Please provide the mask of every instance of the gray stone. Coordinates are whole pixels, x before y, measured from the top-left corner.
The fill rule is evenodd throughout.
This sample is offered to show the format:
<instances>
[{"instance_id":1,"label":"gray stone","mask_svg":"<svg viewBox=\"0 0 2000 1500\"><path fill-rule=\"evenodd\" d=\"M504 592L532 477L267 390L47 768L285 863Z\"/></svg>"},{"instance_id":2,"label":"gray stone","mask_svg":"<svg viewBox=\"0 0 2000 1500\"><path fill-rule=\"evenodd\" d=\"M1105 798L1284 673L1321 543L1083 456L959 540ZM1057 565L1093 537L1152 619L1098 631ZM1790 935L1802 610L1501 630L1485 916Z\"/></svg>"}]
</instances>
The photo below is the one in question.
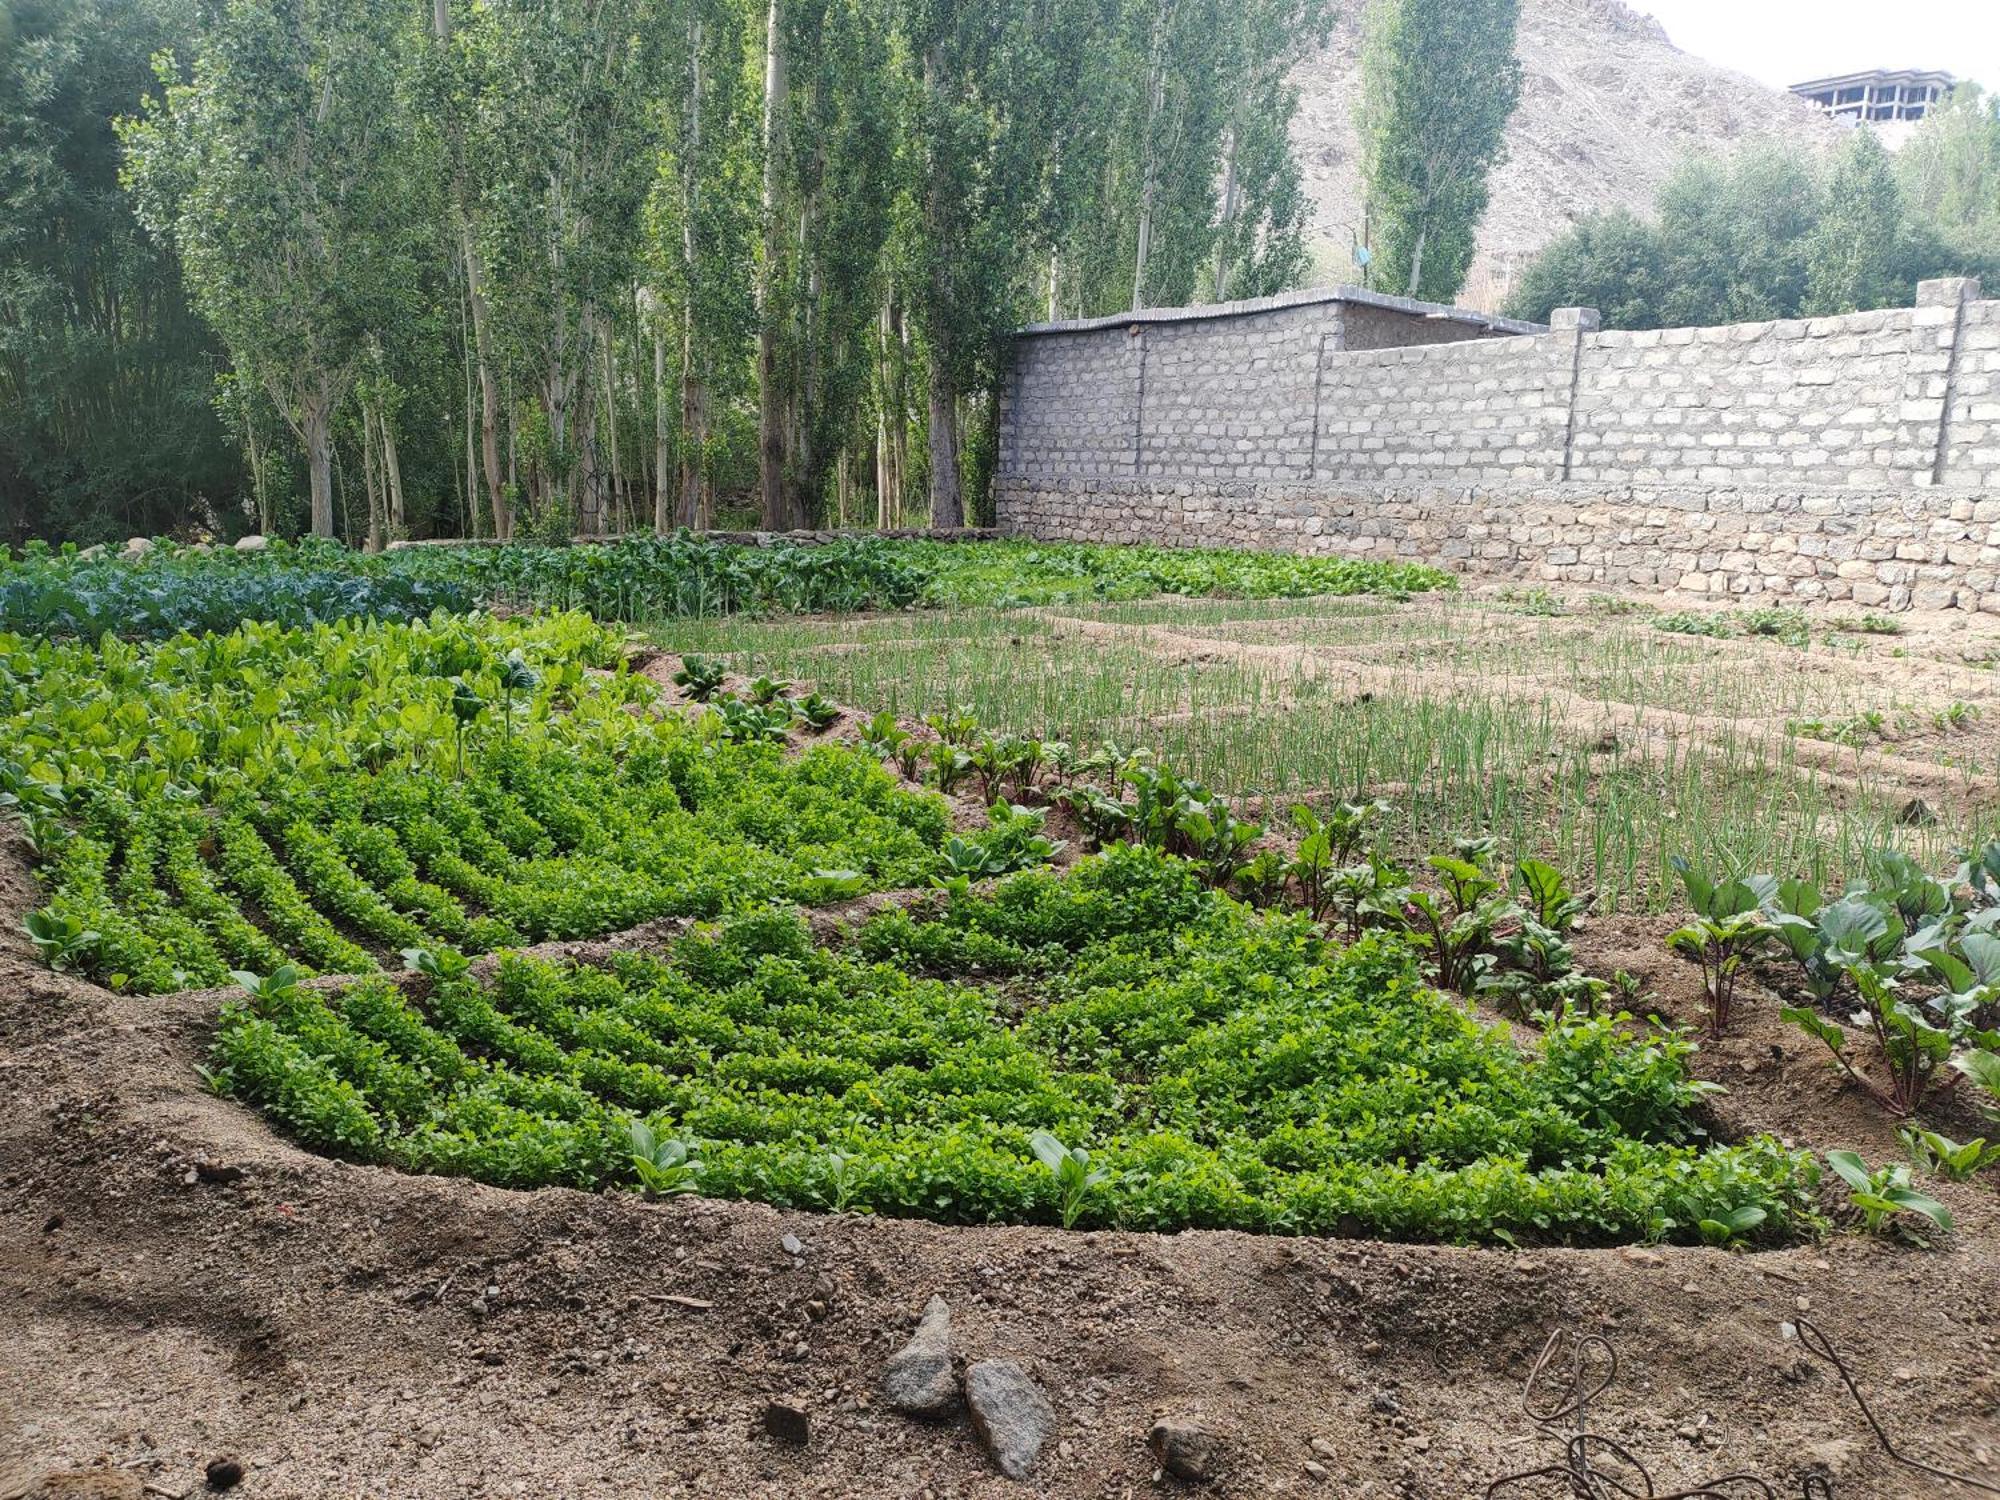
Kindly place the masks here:
<instances>
[{"instance_id":1,"label":"gray stone","mask_svg":"<svg viewBox=\"0 0 2000 1500\"><path fill-rule=\"evenodd\" d=\"M1032 1473L1042 1448L1053 1429L1054 1412L1046 1396L1016 1361L1005 1359L979 1361L967 1368L965 1390L974 1430L993 1457L999 1470L1009 1478L1020 1479Z\"/></svg>"},{"instance_id":2,"label":"gray stone","mask_svg":"<svg viewBox=\"0 0 2000 1500\"><path fill-rule=\"evenodd\" d=\"M958 1394L950 1352L950 1311L942 1296L932 1295L912 1339L886 1363L882 1380L883 1393L891 1405L902 1411L921 1414L940 1411L956 1403Z\"/></svg>"},{"instance_id":3,"label":"gray stone","mask_svg":"<svg viewBox=\"0 0 2000 1500\"><path fill-rule=\"evenodd\" d=\"M235 550L242 552L260 552L266 550L269 545L268 540L260 534L252 533L239 538L235 544Z\"/></svg>"},{"instance_id":4,"label":"gray stone","mask_svg":"<svg viewBox=\"0 0 2000 1500\"><path fill-rule=\"evenodd\" d=\"M803 1254L804 1247L797 1237L787 1233L781 1240L782 1249L789 1255L798 1256Z\"/></svg>"},{"instance_id":5,"label":"gray stone","mask_svg":"<svg viewBox=\"0 0 2000 1500\"><path fill-rule=\"evenodd\" d=\"M142 536L135 536L128 539L123 548L123 555L133 558L141 557L153 550L154 545L150 539Z\"/></svg>"},{"instance_id":6,"label":"gray stone","mask_svg":"<svg viewBox=\"0 0 2000 1500\"><path fill-rule=\"evenodd\" d=\"M1227 1439L1220 1431L1198 1420L1163 1418L1154 1422L1147 1435L1147 1446L1163 1469L1178 1478L1195 1482L1207 1482L1220 1473L1227 1455Z\"/></svg>"}]
</instances>

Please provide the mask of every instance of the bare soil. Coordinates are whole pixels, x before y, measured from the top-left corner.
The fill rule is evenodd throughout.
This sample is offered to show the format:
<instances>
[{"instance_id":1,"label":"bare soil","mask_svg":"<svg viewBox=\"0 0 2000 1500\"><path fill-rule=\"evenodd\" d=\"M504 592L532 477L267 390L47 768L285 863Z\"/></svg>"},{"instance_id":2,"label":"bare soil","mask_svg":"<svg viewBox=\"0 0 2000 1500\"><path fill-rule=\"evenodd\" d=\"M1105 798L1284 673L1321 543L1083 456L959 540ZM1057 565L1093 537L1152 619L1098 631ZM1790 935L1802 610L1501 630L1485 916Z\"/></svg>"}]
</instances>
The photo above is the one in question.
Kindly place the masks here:
<instances>
[{"instance_id":1,"label":"bare soil","mask_svg":"<svg viewBox=\"0 0 2000 1500\"><path fill-rule=\"evenodd\" d=\"M1924 1250L1842 1231L1820 1243L1756 1255L1692 1249L1498 1250L1198 1232L1168 1236L945 1226L701 1200L647 1203L627 1193L519 1192L332 1161L294 1148L253 1112L200 1088L217 996L123 997L41 968L18 929L37 896L18 848L0 869L0 1496L194 1496L214 1459L240 1461L244 1496L1132 1496L1184 1486L1159 1474L1144 1435L1160 1415L1201 1419L1227 1435L1226 1461L1211 1494L1421 1498L1478 1495L1495 1476L1552 1462L1560 1447L1521 1413L1521 1381L1553 1328L1603 1334L1622 1364L1592 1423L1644 1458L1660 1491L1747 1469L1794 1496L1808 1471L1829 1476L1841 1498L1974 1494L1889 1463L1832 1373L1782 1337L1784 1322L1806 1314L1841 1348L1890 1434L1914 1456L2000 1484L2000 1180L1930 1184L1959 1222ZM1699 1071L1726 1086L1714 1119L1727 1135L1766 1129L1813 1150L1850 1145L1875 1162L1898 1154L1893 1127L1776 1018L1776 1000L1752 983L1739 999L1739 1031L1700 1053ZM1057 1426L1036 1473L1024 1483L1000 1478L961 1417L916 1422L880 1402L879 1372L933 1293L950 1302L959 1359L1019 1358L1051 1397ZM1694 973L1664 953L1662 922L1608 917L1589 924L1579 945L1593 972L1633 971L1666 1014L1693 1023L1700 1009ZM762 1414L779 1398L807 1410L811 1436L801 1448L767 1435ZM612 942L644 947L672 932L661 924Z\"/></svg>"}]
</instances>

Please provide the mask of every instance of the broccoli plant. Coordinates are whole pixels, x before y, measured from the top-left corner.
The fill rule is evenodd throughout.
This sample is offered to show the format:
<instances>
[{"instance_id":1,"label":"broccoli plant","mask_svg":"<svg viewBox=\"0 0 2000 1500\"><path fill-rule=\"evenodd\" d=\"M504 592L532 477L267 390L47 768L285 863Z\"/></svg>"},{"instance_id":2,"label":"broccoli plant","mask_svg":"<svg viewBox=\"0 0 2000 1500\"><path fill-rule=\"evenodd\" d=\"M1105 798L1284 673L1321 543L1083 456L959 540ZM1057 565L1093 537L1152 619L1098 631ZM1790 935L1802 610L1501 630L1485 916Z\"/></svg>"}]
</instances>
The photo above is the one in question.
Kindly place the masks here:
<instances>
[{"instance_id":1,"label":"broccoli plant","mask_svg":"<svg viewBox=\"0 0 2000 1500\"><path fill-rule=\"evenodd\" d=\"M1950 1230L1953 1218L1943 1205L1912 1188L1909 1167L1898 1163L1871 1170L1859 1154L1849 1150L1828 1151L1827 1163L1847 1186L1852 1204L1861 1212L1865 1231L1878 1234L1891 1227L1899 1214L1912 1213L1929 1220L1940 1229Z\"/></svg>"},{"instance_id":2,"label":"broccoli plant","mask_svg":"<svg viewBox=\"0 0 2000 1500\"><path fill-rule=\"evenodd\" d=\"M1029 1140L1030 1150L1050 1173L1055 1182L1061 1223L1065 1229L1073 1228L1081 1214L1091 1193L1110 1179L1108 1169L1091 1166L1091 1154L1083 1148L1071 1148L1047 1130L1035 1130Z\"/></svg>"}]
</instances>

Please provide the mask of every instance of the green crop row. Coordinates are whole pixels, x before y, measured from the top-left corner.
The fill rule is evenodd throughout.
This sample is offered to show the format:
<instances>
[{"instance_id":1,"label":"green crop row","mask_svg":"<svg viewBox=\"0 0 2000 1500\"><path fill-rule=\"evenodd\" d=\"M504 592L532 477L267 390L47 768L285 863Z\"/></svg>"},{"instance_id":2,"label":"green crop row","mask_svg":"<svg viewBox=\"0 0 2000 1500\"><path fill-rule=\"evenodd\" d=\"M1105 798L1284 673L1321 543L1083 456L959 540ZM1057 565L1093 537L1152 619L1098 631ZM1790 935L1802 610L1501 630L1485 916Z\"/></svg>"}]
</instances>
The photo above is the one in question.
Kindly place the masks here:
<instances>
[{"instance_id":1,"label":"green crop row","mask_svg":"<svg viewBox=\"0 0 2000 1500\"><path fill-rule=\"evenodd\" d=\"M694 719L646 711L655 689L616 666L618 642L589 620L570 615L526 623L477 617L388 625L349 621L300 632L253 625L226 636L98 647L0 640L0 789L36 851L48 902L30 928L50 960L147 993L226 983L232 970L268 971L287 960L314 972L363 973L402 948L450 945L467 951L603 934L664 916L710 917L773 900L810 901L870 888L918 885L942 868L949 818L938 798L906 791L868 755L828 743L792 755L785 743L731 741L717 714Z\"/></svg>"},{"instance_id":2,"label":"green crop row","mask_svg":"<svg viewBox=\"0 0 2000 1500\"><path fill-rule=\"evenodd\" d=\"M1524 1043L1425 986L1410 948L1384 936L1337 948L1304 917L1258 913L1212 890L1193 865L1152 851L1117 847L1063 875L1018 874L981 895L959 890L934 912L889 911L836 945L816 946L796 914L769 909L696 931L660 957L621 953L592 968L505 957L483 982L450 955L424 955L428 981L368 980L331 993L267 984L226 1012L214 1055L217 1086L263 1107L307 1144L354 1158L514 1185L614 1186L671 1179L713 1195L965 1222L1070 1222L1167 1231L1193 1226L1456 1241L1778 1240L1810 1228L1811 1161L1764 1139L1716 1147L1701 1132L1685 1042L1663 1032L1637 1035L1604 1020L1555 1027Z\"/></svg>"},{"instance_id":3,"label":"green crop row","mask_svg":"<svg viewBox=\"0 0 2000 1500\"><path fill-rule=\"evenodd\" d=\"M1144 598L1162 594L1256 597L1409 592L1452 587L1450 575L1419 565L1211 550L1016 543L946 543L853 537L822 545L778 544L761 548L682 535L641 535L602 544L421 547L368 557L330 544L276 545L255 554L161 546L135 559L34 546L17 558L0 558L0 628L39 636L166 638L182 632L225 631L252 619L294 628L342 618L419 619L438 609L461 613L486 603L585 611L603 621L638 622L744 613L777 614Z\"/></svg>"}]
</instances>

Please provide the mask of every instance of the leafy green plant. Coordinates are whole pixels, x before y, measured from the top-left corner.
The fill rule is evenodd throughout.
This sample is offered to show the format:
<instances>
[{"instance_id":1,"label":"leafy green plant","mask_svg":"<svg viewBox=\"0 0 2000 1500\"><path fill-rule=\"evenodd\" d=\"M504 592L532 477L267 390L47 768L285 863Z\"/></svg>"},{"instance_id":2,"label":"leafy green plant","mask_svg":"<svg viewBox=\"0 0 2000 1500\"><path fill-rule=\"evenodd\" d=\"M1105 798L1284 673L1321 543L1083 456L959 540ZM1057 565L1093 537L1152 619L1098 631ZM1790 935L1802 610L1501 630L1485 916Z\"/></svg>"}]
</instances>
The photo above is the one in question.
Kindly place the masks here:
<instances>
[{"instance_id":1,"label":"leafy green plant","mask_svg":"<svg viewBox=\"0 0 2000 1500\"><path fill-rule=\"evenodd\" d=\"M259 1014L266 1015L297 1002L301 994L300 985L306 974L294 964L284 964L265 976L246 971L233 971L232 977L249 998L252 1008Z\"/></svg>"},{"instance_id":2,"label":"leafy green plant","mask_svg":"<svg viewBox=\"0 0 2000 1500\"><path fill-rule=\"evenodd\" d=\"M1110 1180L1108 1169L1093 1166L1090 1152L1080 1147L1069 1147L1047 1130L1038 1129L1031 1134L1029 1141L1031 1151L1049 1172L1055 1182L1059 1215L1064 1229L1073 1228L1084 1210L1092 1192Z\"/></svg>"},{"instance_id":3,"label":"leafy green plant","mask_svg":"<svg viewBox=\"0 0 2000 1500\"><path fill-rule=\"evenodd\" d=\"M1961 1053L1952 1059L1952 1067L1986 1095L1984 1108L1990 1118L2000 1121L2000 1051L1988 1050L1973 1050Z\"/></svg>"},{"instance_id":4,"label":"leafy green plant","mask_svg":"<svg viewBox=\"0 0 2000 1500\"><path fill-rule=\"evenodd\" d=\"M1475 993L1482 977L1495 961L1494 936L1496 928L1514 912L1491 868L1493 839L1458 839L1453 854L1429 856L1426 863L1442 887L1442 900L1421 889L1412 890L1405 900L1411 928L1425 947L1440 985L1467 996Z\"/></svg>"},{"instance_id":5,"label":"leafy green plant","mask_svg":"<svg viewBox=\"0 0 2000 1500\"><path fill-rule=\"evenodd\" d=\"M1851 1055L1848 1032L1809 1007L1783 1007L1782 1017L1824 1044L1847 1076L1881 1105L1897 1115L1912 1116L1924 1105L1938 1081L1939 1070L1950 1063L1957 1043L1967 1036L1966 1026L1941 1027L1932 1023L1920 1006L1898 996L1894 981L1868 968L1858 966L1851 971L1862 1003L1851 1019L1871 1031L1886 1065L1886 1081L1878 1083L1861 1071Z\"/></svg>"},{"instance_id":6,"label":"leafy green plant","mask_svg":"<svg viewBox=\"0 0 2000 1500\"><path fill-rule=\"evenodd\" d=\"M470 972L471 960L461 952L450 948L416 948L403 949L402 955L405 969L440 982L460 979Z\"/></svg>"},{"instance_id":7,"label":"leafy green plant","mask_svg":"<svg viewBox=\"0 0 2000 1500\"><path fill-rule=\"evenodd\" d=\"M743 700L732 700L715 705L714 711L718 714L722 735L728 741L739 744L784 743L788 736L793 722L792 706L786 701L761 703Z\"/></svg>"},{"instance_id":8,"label":"leafy green plant","mask_svg":"<svg viewBox=\"0 0 2000 1500\"><path fill-rule=\"evenodd\" d=\"M886 763L897 760L902 747L911 741L910 733L901 727L892 711L882 709L865 722L861 730L861 745L879 761ZM907 773L914 780L913 770Z\"/></svg>"},{"instance_id":9,"label":"leafy green plant","mask_svg":"<svg viewBox=\"0 0 2000 1500\"><path fill-rule=\"evenodd\" d=\"M25 931L39 954L50 967L58 970L85 967L95 957L102 935L96 930L87 928L79 917L73 914L59 914L52 908L43 908L30 914L24 921Z\"/></svg>"},{"instance_id":10,"label":"leafy green plant","mask_svg":"<svg viewBox=\"0 0 2000 1500\"><path fill-rule=\"evenodd\" d=\"M816 692L792 701L791 708L795 715L815 733L822 733L833 725L839 718L840 708Z\"/></svg>"},{"instance_id":11,"label":"leafy green plant","mask_svg":"<svg viewBox=\"0 0 2000 1500\"><path fill-rule=\"evenodd\" d=\"M1742 969L1749 957L1774 937L1777 929L1761 910L1763 897L1775 894L1775 882L1757 878L1730 878L1716 884L1677 856L1673 863L1680 876L1696 918L1668 936L1669 949L1693 960L1700 966L1710 1035L1718 1038L1726 1032L1733 1011L1734 997Z\"/></svg>"},{"instance_id":12,"label":"leafy green plant","mask_svg":"<svg viewBox=\"0 0 2000 1500\"><path fill-rule=\"evenodd\" d=\"M948 712L936 713L926 716L924 723L944 744L962 749L972 745L980 731L980 721L969 707L961 706Z\"/></svg>"},{"instance_id":13,"label":"leafy green plant","mask_svg":"<svg viewBox=\"0 0 2000 1500\"><path fill-rule=\"evenodd\" d=\"M1906 1213L1916 1214L1944 1230L1952 1228L1952 1216L1942 1204L1912 1188L1908 1166L1893 1164L1870 1170L1859 1154L1849 1149L1826 1152L1827 1163L1848 1187L1852 1205L1861 1212L1865 1231L1878 1234L1890 1227L1897 1216Z\"/></svg>"},{"instance_id":14,"label":"leafy green plant","mask_svg":"<svg viewBox=\"0 0 2000 1500\"><path fill-rule=\"evenodd\" d=\"M972 757L955 742L947 739L940 739L929 744L927 751L929 763L929 781L942 793L950 795L973 774L975 767Z\"/></svg>"},{"instance_id":15,"label":"leafy green plant","mask_svg":"<svg viewBox=\"0 0 2000 1500\"><path fill-rule=\"evenodd\" d=\"M672 682L683 690L688 698L699 703L707 703L721 690L727 674L726 666L721 661L698 655L689 654L682 657L680 668L673 674Z\"/></svg>"},{"instance_id":16,"label":"leafy green plant","mask_svg":"<svg viewBox=\"0 0 2000 1500\"><path fill-rule=\"evenodd\" d=\"M484 713L485 703L473 686L462 678L453 678L449 703L454 725L454 773L462 778L464 773L464 746L466 730Z\"/></svg>"},{"instance_id":17,"label":"leafy green plant","mask_svg":"<svg viewBox=\"0 0 2000 1500\"><path fill-rule=\"evenodd\" d=\"M820 905L853 899L865 893L870 887L871 881L865 872L836 869L817 869L807 873L799 882L799 897L809 905Z\"/></svg>"},{"instance_id":18,"label":"leafy green plant","mask_svg":"<svg viewBox=\"0 0 2000 1500\"><path fill-rule=\"evenodd\" d=\"M1916 1165L1929 1173L1954 1181L1966 1180L1985 1167L2000 1161L2000 1145L1990 1144L1982 1137L1961 1144L1933 1130L1912 1126L1901 1131L1901 1138Z\"/></svg>"},{"instance_id":19,"label":"leafy green plant","mask_svg":"<svg viewBox=\"0 0 2000 1500\"><path fill-rule=\"evenodd\" d=\"M507 737L512 739L512 721L515 697L519 694L532 693L541 685L541 674L526 661L520 649L515 647L504 659L499 675L503 698L504 730Z\"/></svg>"},{"instance_id":20,"label":"leafy green plant","mask_svg":"<svg viewBox=\"0 0 2000 1500\"><path fill-rule=\"evenodd\" d=\"M773 678L767 675L760 675L747 687L747 696L752 705L769 706L776 704L789 693L792 685L789 681Z\"/></svg>"},{"instance_id":21,"label":"leafy green plant","mask_svg":"<svg viewBox=\"0 0 2000 1500\"><path fill-rule=\"evenodd\" d=\"M641 1191L650 1199L691 1194L698 1190L704 1165L689 1142L665 1135L648 1121L633 1117L627 1123L631 1165Z\"/></svg>"}]
</instances>

